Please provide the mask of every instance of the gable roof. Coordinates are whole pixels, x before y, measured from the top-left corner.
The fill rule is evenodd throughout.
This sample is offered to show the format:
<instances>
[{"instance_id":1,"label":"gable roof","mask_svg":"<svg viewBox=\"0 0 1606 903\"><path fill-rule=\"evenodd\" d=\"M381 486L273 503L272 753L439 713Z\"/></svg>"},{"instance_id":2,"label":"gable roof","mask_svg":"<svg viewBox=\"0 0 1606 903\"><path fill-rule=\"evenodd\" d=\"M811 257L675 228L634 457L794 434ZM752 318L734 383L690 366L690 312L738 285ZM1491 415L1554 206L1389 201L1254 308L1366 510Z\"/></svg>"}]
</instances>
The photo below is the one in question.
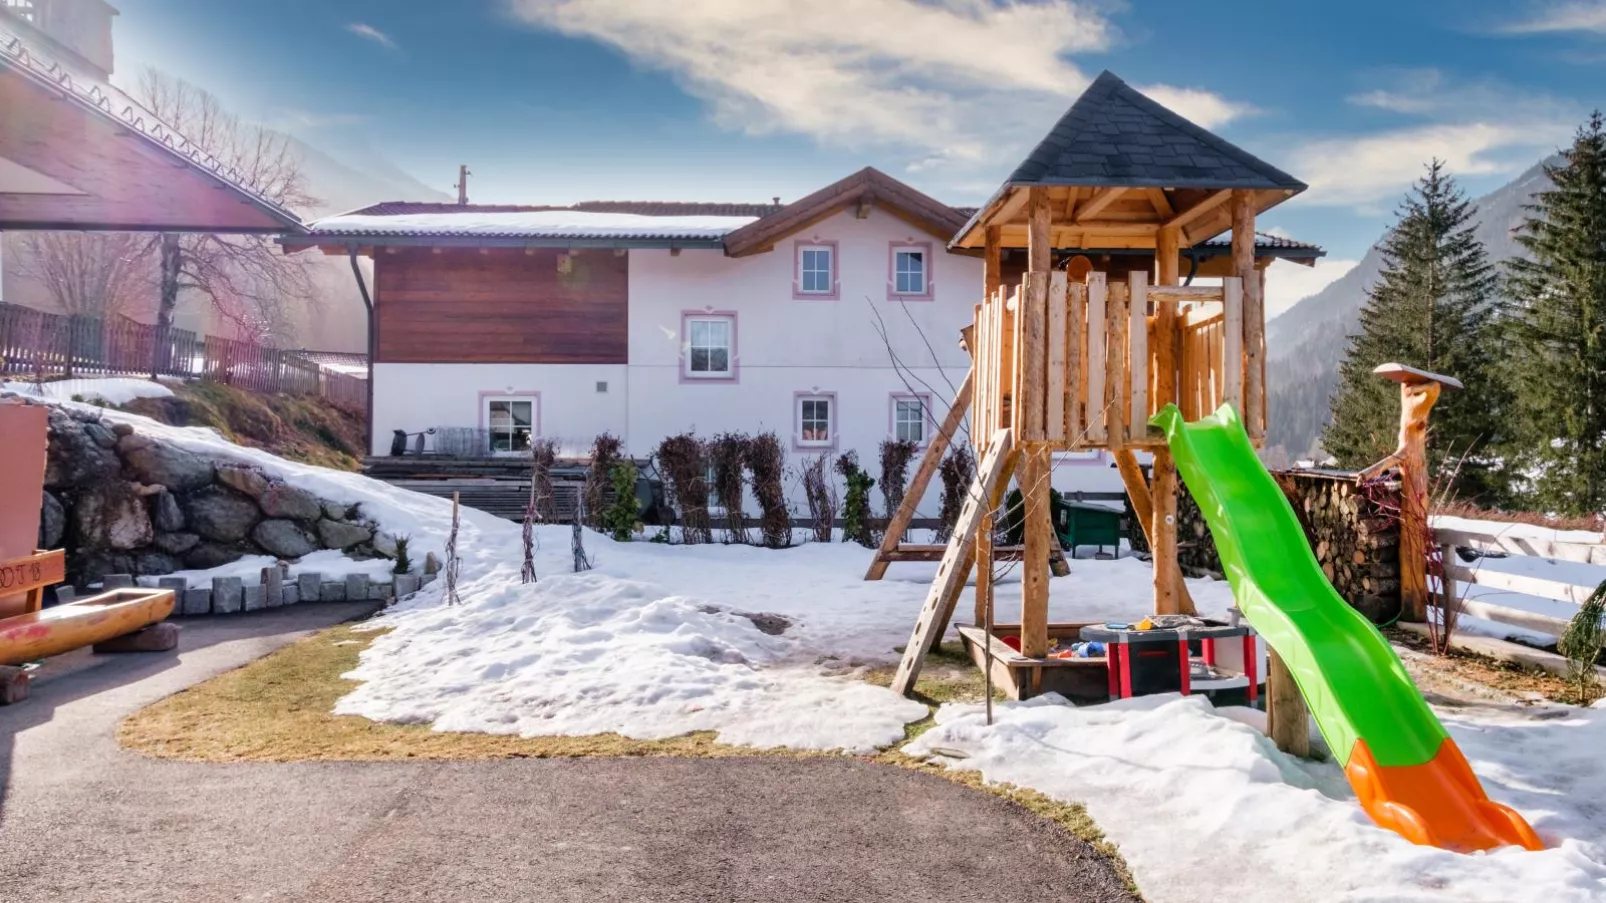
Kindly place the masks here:
<instances>
[{"instance_id":1,"label":"gable roof","mask_svg":"<svg viewBox=\"0 0 1606 903\"><path fill-rule=\"evenodd\" d=\"M1305 190L1306 184L1155 102L1107 70L1099 75L1006 181L1009 186L1049 185L1265 189Z\"/></svg>"},{"instance_id":2,"label":"gable roof","mask_svg":"<svg viewBox=\"0 0 1606 903\"><path fill-rule=\"evenodd\" d=\"M726 253L734 258L769 251L779 241L850 207L866 212L871 206L878 207L920 229L946 240L967 221L965 214L871 167L867 167L726 235Z\"/></svg>"}]
</instances>

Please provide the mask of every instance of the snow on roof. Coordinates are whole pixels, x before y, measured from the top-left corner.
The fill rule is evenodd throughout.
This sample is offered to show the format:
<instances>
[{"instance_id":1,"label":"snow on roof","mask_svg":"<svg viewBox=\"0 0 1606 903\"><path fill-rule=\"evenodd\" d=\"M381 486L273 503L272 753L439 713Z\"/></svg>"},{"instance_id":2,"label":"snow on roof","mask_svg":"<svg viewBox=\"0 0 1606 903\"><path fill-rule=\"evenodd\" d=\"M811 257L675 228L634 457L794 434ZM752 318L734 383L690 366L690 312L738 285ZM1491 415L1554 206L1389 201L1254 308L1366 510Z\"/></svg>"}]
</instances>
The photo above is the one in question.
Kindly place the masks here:
<instances>
[{"instance_id":1,"label":"snow on roof","mask_svg":"<svg viewBox=\"0 0 1606 903\"><path fill-rule=\"evenodd\" d=\"M468 210L449 212L415 213L397 215L343 214L317 221L311 228L312 236L395 237L459 237L562 240L591 239L672 240L718 240L731 231L754 221L756 216L653 216L554 209L507 212Z\"/></svg>"}]
</instances>

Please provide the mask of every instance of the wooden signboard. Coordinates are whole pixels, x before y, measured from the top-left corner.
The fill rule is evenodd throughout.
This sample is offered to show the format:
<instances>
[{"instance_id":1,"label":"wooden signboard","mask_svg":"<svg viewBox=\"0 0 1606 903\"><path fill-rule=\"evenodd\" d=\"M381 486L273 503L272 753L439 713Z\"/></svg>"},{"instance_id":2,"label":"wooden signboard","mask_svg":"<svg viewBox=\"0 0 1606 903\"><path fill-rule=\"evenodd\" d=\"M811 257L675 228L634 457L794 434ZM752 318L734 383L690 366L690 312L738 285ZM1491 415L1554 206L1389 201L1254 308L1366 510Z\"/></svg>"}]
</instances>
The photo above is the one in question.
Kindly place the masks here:
<instances>
[{"instance_id":1,"label":"wooden signboard","mask_svg":"<svg viewBox=\"0 0 1606 903\"><path fill-rule=\"evenodd\" d=\"M40 406L0 403L0 563L31 557L37 546L47 443L47 410ZM4 584L0 584L0 617L22 613L27 607L27 595L22 592L13 592Z\"/></svg>"}]
</instances>

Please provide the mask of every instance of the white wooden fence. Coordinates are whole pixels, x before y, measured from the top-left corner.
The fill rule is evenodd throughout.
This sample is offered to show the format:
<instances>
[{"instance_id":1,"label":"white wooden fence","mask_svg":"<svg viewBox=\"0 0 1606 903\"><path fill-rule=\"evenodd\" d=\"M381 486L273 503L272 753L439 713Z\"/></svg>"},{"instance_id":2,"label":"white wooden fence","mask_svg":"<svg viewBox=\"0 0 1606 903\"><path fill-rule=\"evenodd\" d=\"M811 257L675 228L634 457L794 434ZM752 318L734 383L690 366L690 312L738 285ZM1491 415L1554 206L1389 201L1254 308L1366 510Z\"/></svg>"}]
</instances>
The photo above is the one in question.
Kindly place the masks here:
<instances>
[{"instance_id":1,"label":"white wooden fence","mask_svg":"<svg viewBox=\"0 0 1606 903\"><path fill-rule=\"evenodd\" d=\"M1459 547L1484 552L1606 567L1606 543L1569 541L1536 538L1525 534L1521 525L1494 525L1474 528L1458 525L1454 527L1435 526L1435 541L1440 545L1446 572L1446 596L1453 599L1467 586L1484 587L1580 605L1595 591L1596 583L1570 582L1564 573L1549 577L1532 573L1518 573L1486 566L1482 559L1468 565L1454 551ZM1463 599L1461 610L1463 614L1538 633L1559 636L1566 628L1570 618L1552 616L1479 598Z\"/></svg>"}]
</instances>

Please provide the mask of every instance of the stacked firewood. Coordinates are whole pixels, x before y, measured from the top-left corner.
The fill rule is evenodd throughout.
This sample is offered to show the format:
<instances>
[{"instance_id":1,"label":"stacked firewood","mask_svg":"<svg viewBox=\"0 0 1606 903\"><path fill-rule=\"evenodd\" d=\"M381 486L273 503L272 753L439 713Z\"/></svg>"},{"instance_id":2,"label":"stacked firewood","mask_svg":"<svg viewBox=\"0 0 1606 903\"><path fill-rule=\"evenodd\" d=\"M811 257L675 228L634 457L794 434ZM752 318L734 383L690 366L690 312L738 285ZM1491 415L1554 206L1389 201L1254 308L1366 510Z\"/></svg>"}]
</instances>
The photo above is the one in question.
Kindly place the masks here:
<instances>
[{"instance_id":1,"label":"stacked firewood","mask_svg":"<svg viewBox=\"0 0 1606 903\"><path fill-rule=\"evenodd\" d=\"M1323 573L1346 601L1377 624L1395 617L1400 609L1399 559L1399 528L1394 512L1398 504L1398 484L1363 487L1350 473L1296 471L1273 474L1295 511ZM1188 576L1221 575L1222 565L1207 523L1186 485L1180 485L1177 509L1178 563ZM1134 551L1145 555L1150 551L1134 521L1128 539Z\"/></svg>"},{"instance_id":2,"label":"stacked firewood","mask_svg":"<svg viewBox=\"0 0 1606 903\"><path fill-rule=\"evenodd\" d=\"M1276 479L1294 507L1322 571L1342 597L1374 622L1385 622L1400 612L1399 554L1400 530L1394 510L1398 503L1398 486L1392 484L1368 490L1347 474L1304 473L1276 473Z\"/></svg>"}]
</instances>

